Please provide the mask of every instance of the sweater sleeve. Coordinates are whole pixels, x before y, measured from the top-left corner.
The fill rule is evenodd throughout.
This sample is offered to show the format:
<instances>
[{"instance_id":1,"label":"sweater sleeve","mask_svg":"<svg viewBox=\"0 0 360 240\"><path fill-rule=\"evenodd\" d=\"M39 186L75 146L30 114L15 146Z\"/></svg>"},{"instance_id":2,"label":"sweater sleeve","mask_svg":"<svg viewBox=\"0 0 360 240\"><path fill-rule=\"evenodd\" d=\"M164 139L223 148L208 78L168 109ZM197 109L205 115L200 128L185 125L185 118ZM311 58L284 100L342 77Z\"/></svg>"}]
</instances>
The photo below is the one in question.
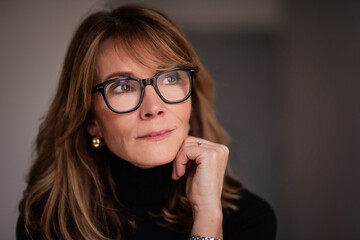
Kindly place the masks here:
<instances>
[{"instance_id":1,"label":"sweater sleeve","mask_svg":"<svg viewBox=\"0 0 360 240\"><path fill-rule=\"evenodd\" d=\"M276 219L275 214L271 206L262 199L254 194L244 189L241 194L241 198L235 202L234 202L238 208L238 210L224 210L223 232L225 240L231 239L232 240L275 240L276 236Z\"/></svg>"}]
</instances>

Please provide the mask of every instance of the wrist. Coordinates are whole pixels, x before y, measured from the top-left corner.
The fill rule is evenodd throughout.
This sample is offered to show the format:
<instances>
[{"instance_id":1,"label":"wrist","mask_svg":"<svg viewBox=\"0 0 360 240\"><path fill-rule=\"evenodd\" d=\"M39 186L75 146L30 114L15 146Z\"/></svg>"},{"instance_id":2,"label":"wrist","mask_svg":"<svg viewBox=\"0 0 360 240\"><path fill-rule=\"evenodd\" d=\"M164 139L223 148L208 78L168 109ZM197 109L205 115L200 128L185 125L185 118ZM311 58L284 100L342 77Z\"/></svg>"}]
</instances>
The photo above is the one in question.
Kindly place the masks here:
<instances>
[{"instance_id":1,"label":"wrist","mask_svg":"<svg viewBox=\"0 0 360 240\"><path fill-rule=\"evenodd\" d=\"M206 211L201 210L201 211L194 212L194 220L192 232L193 235L201 236L205 236L215 238L221 238L222 236L222 228L223 216L222 209L213 208Z\"/></svg>"},{"instance_id":2,"label":"wrist","mask_svg":"<svg viewBox=\"0 0 360 240\"><path fill-rule=\"evenodd\" d=\"M192 205L192 208L194 216L195 218L198 214L199 216L209 214L216 216L222 215L222 206L221 201L216 201L216 202L205 204L204 203L200 204L196 204Z\"/></svg>"},{"instance_id":3,"label":"wrist","mask_svg":"<svg viewBox=\"0 0 360 240\"><path fill-rule=\"evenodd\" d=\"M219 207L203 208L205 207L201 208L193 208L193 212L194 220L195 221L198 219L206 219L204 218L213 219L218 219L221 221L222 221L223 215L222 209L223 208Z\"/></svg>"},{"instance_id":4,"label":"wrist","mask_svg":"<svg viewBox=\"0 0 360 240\"><path fill-rule=\"evenodd\" d=\"M223 216L223 215L222 211L221 211L214 209L204 212L205 211L198 212L194 212L194 227L195 225L200 226L210 226L214 227L218 226L222 226Z\"/></svg>"}]
</instances>

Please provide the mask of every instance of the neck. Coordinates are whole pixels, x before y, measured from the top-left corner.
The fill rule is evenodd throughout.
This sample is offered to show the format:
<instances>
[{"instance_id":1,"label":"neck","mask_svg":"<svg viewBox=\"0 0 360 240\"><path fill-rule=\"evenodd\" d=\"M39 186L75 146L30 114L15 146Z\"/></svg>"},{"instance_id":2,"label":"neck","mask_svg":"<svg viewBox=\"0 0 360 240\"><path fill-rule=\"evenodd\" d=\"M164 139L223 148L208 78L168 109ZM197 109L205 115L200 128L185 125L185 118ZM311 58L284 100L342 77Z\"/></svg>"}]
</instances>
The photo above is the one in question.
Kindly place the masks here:
<instances>
[{"instance_id":1,"label":"neck","mask_svg":"<svg viewBox=\"0 0 360 240\"><path fill-rule=\"evenodd\" d=\"M157 208L161 206L173 180L171 179L172 167L171 163L148 169L149 168L140 168L133 165L129 162L118 157L109 151L107 155L111 169L111 173L117 188L119 200L130 209L137 208L145 208L149 210L155 208Z\"/></svg>"}]
</instances>

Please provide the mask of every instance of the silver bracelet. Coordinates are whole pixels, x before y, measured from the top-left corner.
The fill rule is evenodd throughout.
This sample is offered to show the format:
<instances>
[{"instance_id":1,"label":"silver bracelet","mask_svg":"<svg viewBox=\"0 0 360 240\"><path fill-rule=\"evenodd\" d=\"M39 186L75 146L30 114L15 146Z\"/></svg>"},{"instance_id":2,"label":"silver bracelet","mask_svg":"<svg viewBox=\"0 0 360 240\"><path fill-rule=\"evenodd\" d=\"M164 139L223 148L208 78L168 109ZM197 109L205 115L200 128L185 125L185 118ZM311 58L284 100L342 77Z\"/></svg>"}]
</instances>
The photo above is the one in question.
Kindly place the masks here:
<instances>
[{"instance_id":1,"label":"silver bracelet","mask_svg":"<svg viewBox=\"0 0 360 240\"><path fill-rule=\"evenodd\" d=\"M190 240L222 240L219 238L214 238L210 237L212 238L206 237L195 235L191 235L189 239Z\"/></svg>"}]
</instances>

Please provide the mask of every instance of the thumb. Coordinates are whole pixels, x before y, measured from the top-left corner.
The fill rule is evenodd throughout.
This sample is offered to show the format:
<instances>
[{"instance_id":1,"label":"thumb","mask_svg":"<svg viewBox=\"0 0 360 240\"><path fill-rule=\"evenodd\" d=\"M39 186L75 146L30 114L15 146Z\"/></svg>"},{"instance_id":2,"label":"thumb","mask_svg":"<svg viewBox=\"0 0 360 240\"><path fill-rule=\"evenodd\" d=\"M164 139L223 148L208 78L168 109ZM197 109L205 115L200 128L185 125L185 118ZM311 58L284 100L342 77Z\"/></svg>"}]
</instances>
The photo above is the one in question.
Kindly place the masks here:
<instances>
[{"instance_id":1,"label":"thumb","mask_svg":"<svg viewBox=\"0 0 360 240\"><path fill-rule=\"evenodd\" d=\"M187 162L188 164L189 160L187 156L184 151L180 150L177 155L173 163L173 167L172 178L173 180L177 180L179 179L185 174L186 170Z\"/></svg>"}]
</instances>

